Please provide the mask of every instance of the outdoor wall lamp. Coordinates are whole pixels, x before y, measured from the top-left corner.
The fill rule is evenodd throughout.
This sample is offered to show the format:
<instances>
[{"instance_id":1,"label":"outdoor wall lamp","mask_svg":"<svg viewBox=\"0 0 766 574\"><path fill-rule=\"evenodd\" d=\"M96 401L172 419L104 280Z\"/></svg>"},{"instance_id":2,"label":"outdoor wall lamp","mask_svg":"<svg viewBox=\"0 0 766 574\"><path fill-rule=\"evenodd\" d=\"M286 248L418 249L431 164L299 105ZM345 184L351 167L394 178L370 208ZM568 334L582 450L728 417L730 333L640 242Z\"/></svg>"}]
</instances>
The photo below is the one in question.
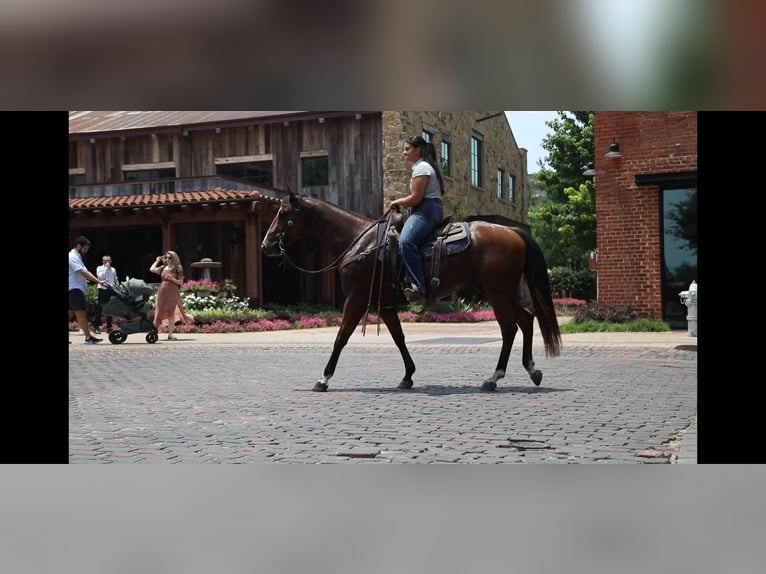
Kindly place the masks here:
<instances>
[{"instance_id":1,"label":"outdoor wall lamp","mask_svg":"<svg viewBox=\"0 0 766 574\"><path fill-rule=\"evenodd\" d=\"M583 176L592 176L596 175L595 166L593 162L589 162L586 166L583 167Z\"/></svg>"},{"instance_id":2,"label":"outdoor wall lamp","mask_svg":"<svg viewBox=\"0 0 766 574\"><path fill-rule=\"evenodd\" d=\"M604 156L610 158L615 158L622 157L619 147L619 143L617 143L615 137L609 145L609 149Z\"/></svg>"}]
</instances>

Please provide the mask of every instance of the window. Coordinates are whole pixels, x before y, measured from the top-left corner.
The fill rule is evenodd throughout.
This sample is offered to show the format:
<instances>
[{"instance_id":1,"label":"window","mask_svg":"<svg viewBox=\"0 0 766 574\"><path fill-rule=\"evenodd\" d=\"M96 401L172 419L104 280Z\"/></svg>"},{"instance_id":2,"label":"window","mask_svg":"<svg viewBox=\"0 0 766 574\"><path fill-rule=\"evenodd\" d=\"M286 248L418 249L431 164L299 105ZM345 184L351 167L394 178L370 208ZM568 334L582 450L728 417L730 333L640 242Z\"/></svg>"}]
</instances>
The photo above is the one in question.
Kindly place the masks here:
<instances>
[{"instance_id":1,"label":"window","mask_svg":"<svg viewBox=\"0 0 766 574\"><path fill-rule=\"evenodd\" d=\"M422 131L422 137L427 143L431 143L433 138L433 132L430 131L424 128Z\"/></svg>"},{"instance_id":2,"label":"window","mask_svg":"<svg viewBox=\"0 0 766 574\"><path fill-rule=\"evenodd\" d=\"M124 170L124 179L127 181L147 181L164 179L175 178L175 168L167 168L165 169L150 169Z\"/></svg>"},{"instance_id":3,"label":"window","mask_svg":"<svg viewBox=\"0 0 766 574\"><path fill-rule=\"evenodd\" d=\"M216 165L216 175L243 180L258 185L269 187L273 187L273 161L267 160L265 161L257 161Z\"/></svg>"},{"instance_id":4,"label":"window","mask_svg":"<svg viewBox=\"0 0 766 574\"><path fill-rule=\"evenodd\" d=\"M70 169L69 178L69 199L77 197L76 188L75 190L74 186L83 185L86 183L86 178L84 170L78 169Z\"/></svg>"},{"instance_id":5,"label":"window","mask_svg":"<svg viewBox=\"0 0 766 574\"><path fill-rule=\"evenodd\" d=\"M84 185L86 182L86 177L85 173L69 173L69 186Z\"/></svg>"},{"instance_id":6,"label":"window","mask_svg":"<svg viewBox=\"0 0 766 574\"><path fill-rule=\"evenodd\" d=\"M513 174L509 174L508 179L508 201L513 203L515 200L515 177Z\"/></svg>"},{"instance_id":7,"label":"window","mask_svg":"<svg viewBox=\"0 0 766 574\"><path fill-rule=\"evenodd\" d=\"M663 235L662 262L663 274L662 278L663 318L673 328L685 328L687 308L680 301L679 293L688 289L691 281L697 279L697 192L696 188L662 189L662 215Z\"/></svg>"},{"instance_id":8,"label":"window","mask_svg":"<svg viewBox=\"0 0 766 574\"><path fill-rule=\"evenodd\" d=\"M124 181L131 184L129 194L160 193L174 193L176 172L175 168L165 167L159 167L142 169L142 166L147 166L151 164L123 164L123 173Z\"/></svg>"},{"instance_id":9,"label":"window","mask_svg":"<svg viewBox=\"0 0 766 574\"><path fill-rule=\"evenodd\" d=\"M323 186L329 185L329 169L328 156L314 156L310 157L301 157L301 181L302 187Z\"/></svg>"},{"instance_id":10,"label":"window","mask_svg":"<svg viewBox=\"0 0 766 574\"><path fill-rule=\"evenodd\" d=\"M503 170L498 168L497 171L497 199L503 199L503 186L504 174Z\"/></svg>"},{"instance_id":11,"label":"window","mask_svg":"<svg viewBox=\"0 0 766 574\"><path fill-rule=\"evenodd\" d=\"M483 185L482 169L483 159L483 148L482 150L483 143L481 139L475 135L471 135L471 185L475 187L482 187Z\"/></svg>"},{"instance_id":12,"label":"window","mask_svg":"<svg viewBox=\"0 0 766 574\"><path fill-rule=\"evenodd\" d=\"M440 158L443 175L447 176L451 176L451 142L447 139L445 139L447 136L442 135L441 148Z\"/></svg>"}]
</instances>

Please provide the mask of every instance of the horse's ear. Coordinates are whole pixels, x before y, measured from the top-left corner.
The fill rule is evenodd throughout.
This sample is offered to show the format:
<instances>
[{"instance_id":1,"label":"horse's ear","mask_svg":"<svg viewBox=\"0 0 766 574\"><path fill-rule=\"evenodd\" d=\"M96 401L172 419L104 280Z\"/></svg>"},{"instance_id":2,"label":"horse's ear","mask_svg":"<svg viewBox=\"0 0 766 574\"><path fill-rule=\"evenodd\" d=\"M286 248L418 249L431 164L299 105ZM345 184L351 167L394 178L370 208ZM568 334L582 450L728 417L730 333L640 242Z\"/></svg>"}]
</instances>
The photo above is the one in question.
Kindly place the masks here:
<instances>
[{"instance_id":1,"label":"horse's ear","mask_svg":"<svg viewBox=\"0 0 766 574\"><path fill-rule=\"evenodd\" d=\"M289 202L292 207L296 209L300 207L299 197L295 194L292 191L289 185L286 185L288 194L289 194Z\"/></svg>"}]
</instances>

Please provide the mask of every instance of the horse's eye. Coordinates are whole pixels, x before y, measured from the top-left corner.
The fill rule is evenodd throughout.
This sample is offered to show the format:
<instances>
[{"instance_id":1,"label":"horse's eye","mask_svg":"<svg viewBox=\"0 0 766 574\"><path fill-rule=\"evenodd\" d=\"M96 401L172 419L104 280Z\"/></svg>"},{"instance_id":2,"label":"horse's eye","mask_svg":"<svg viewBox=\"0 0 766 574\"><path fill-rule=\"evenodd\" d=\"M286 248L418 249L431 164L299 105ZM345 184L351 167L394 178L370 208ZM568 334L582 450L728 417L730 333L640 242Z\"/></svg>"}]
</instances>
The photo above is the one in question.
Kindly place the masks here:
<instances>
[{"instance_id":1,"label":"horse's eye","mask_svg":"<svg viewBox=\"0 0 766 574\"><path fill-rule=\"evenodd\" d=\"M288 227L291 227L293 225L293 221L291 218L287 223Z\"/></svg>"}]
</instances>

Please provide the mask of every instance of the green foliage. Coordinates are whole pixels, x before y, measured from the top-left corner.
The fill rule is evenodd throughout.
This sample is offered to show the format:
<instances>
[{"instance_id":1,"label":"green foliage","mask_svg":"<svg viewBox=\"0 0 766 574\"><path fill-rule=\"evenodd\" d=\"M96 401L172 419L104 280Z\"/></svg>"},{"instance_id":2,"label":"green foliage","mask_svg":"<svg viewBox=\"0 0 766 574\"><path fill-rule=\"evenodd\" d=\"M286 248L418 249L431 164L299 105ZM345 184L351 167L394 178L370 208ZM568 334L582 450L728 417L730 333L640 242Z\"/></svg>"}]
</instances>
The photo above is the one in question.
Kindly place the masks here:
<instances>
[{"instance_id":1,"label":"green foliage","mask_svg":"<svg viewBox=\"0 0 766 574\"><path fill-rule=\"evenodd\" d=\"M274 313L264 309L230 310L219 308L212 308L194 312L195 322L200 323L214 323L218 321L235 323L239 322L241 323L276 317Z\"/></svg>"},{"instance_id":2,"label":"green foliage","mask_svg":"<svg viewBox=\"0 0 766 574\"><path fill-rule=\"evenodd\" d=\"M89 283L86 287L85 293L87 308L88 316L90 317L95 316L96 310L97 312L98 302L97 285Z\"/></svg>"},{"instance_id":3,"label":"green foliage","mask_svg":"<svg viewBox=\"0 0 766 574\"><path fill-rule=\"evenodd\" d=\"M543 249L549 266L569 266L575 269L586 267L590 252L596 248L595 189L593 178L582 175L583 166L594 160L593 139L593 114L589 112L559 112L560 118L546 123L553 130L542 143L548 153L546 160L552 169L542 167L535 175L536 186L540 189L541 199L529 208L529 215L533 234Z\"/></svg>"},{"instance_id":4,"label":"green foliage","mask_svg":"<svg viewBox=\"0 0 766 574\"><path fill-rule=\"evenodd\" d=\"M551 168L542 167L537 173L537 180L549 199L558 202L563 202L567 200L563 190L568 187L576 188L583 182L593 182L591 177L582 176L583 166L594 160L594 141L593 112L577 111L571 112L561 111L558 118L545 123L552 130L542 143L542 147L548 152L546 159Z\"/></svg>"},{"instance_id":5,"label":"green foliage","mask_svg":"<svg viewBox=\"0 0 766 574\"><path fill-rule=\"evenodd\" d=\"M587 321L595 321L611 323L628 323L636 320L636 314L633 308L627 305L604 305L596 302L592 302L577 308L574 314L574 323L583 323Z\"/></svg>"},{"instance_id":6,"label":"green foliage","mask_svg":"<svg viewBox=\"0 0 766 574\"><path fill-rule=\"evenodd\" d=\"M574 270L570 267L558 266L549 270L549 281L554 298L565 298L569 297L578 299L589 300L594 300L596 297L596 273L587 269L582 269Z\"/></svg>"},{"instance_id":7,"label":"green foliage","mask_svg":"<svg viewBox=\"0 0 766 574\"><path fill-rule=\"evenodd\" d=\"M428 311L435 313L472 313L491 309L491 305L484 299L478 296L468 297L460 297L454 295L449 299L442 299L437 301L429 307ZM413 313L419 314L424 312L424 305L416 303L407 303L407 310Z\"/></svg>"},{"instance_id":8,"label":"green foliage","mask_svg":"<svg viewBox=\"0 0 766 574\"><path fill-rule=\"evenodd\" d=\"M305 304L286 305L271 303L266 303L262 306L264 310L272 313L275 318L288 319L297 315L311 315L319 317L325 317L339 314L339 310L327 305Z\"/></svg>"},{"instance_id":9,"label":"green foliage","mask_svg":"<svg viewBox=\"0 0 766 574\"><path fill-rule=\"evenodd\" d=\"M560 325L561 334L592 332L661 332L672 331L666 322L652 319L640 319L635 321L625 322L608 322L592 320L581 322L572 321L564 323Z\"/></svg>"},{"instance_id":10,"label":"green foliage","mask_svg":"<svg viewBox=\"0 0 766 574\"><path fill-rule=\"evenodd\" d=\"M452 221L463 221L470 215L464 208L460 201L460 198L443 196L442 200L444 208L444 215L451 217Z\"/></svg>"},{"instance_id":11,"label":"green foliage","mask_svg":"<svg viewBox=\"0 0 766 574\"><path fill-rule=\"evenodd\" d=\"M469 312L485 310L491 307L487 301L477 298L470 299L462 297L455 297L449 301L449 311L454 312Z\"/></svg>"}]
</instances>

